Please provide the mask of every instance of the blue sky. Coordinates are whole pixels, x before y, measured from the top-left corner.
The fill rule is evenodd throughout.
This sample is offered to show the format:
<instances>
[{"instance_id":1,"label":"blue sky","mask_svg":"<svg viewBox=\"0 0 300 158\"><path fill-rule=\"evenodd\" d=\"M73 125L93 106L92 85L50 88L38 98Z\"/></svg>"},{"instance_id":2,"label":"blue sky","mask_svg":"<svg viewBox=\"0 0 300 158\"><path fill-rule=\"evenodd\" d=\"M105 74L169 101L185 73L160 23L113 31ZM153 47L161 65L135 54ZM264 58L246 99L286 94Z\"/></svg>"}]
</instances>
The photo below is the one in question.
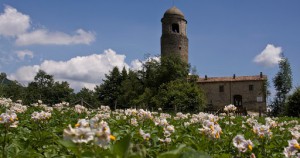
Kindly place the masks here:
<instances>
[{"instance_id":1,"label":"blue sky","mask_svg":"<svg viewBox=\"0 0 300 158\"><path fill-rule=\"evenodd\" d=\"M24 84L30 81L39 69L43 69L48 73L53 75L58 80L68 80L73 88L78 89L84 86L90 88L100 83L105 74L114 66L136 69L140 66L138 60L144 61L146 54L160 55L161 19L165 11L173 6L172 0L159 0L143 1L139 0L125 1L118 0L100 1L96 0L82 1L63 1L59 0L43 1L32 1L2 0L0 4L0 71L6 72L11 79L15 79ZM279 0L258 0L246 1L228 0L224 1L218 0L207 1L185 0L175 0L175 4L185 15L187 22L187 32L189 40L189 62L196 67L200 76L209 75L207 76L258 75L260 71L268 76L270 82L278 70L278 57L283 53L289 59L293 73L293 86L300 86L300 17L300 1L296 0L283 1Z\"/></svg>"}]
</instances>

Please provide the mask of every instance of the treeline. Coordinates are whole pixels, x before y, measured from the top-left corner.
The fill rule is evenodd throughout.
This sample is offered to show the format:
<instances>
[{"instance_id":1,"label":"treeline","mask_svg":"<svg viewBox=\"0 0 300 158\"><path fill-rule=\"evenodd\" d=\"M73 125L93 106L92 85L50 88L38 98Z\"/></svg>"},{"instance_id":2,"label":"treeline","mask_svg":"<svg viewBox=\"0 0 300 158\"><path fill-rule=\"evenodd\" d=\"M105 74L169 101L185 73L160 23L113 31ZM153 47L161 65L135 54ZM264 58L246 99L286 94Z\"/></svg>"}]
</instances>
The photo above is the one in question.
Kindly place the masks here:
<instances>
[{"instance_id":1,"label":"treeline","mask_svg":"<svg viewBox=\"0 0 300 158\"><path fill-rule=\"evenodd\" d=\"M0 97L10 98L14 100L22 99L24 104L29 104L37 102L37 100L42 100L45 104L52 105L64 101L73 103L82 98L86 102L97 107L101 105L107 105L114 109L115 108L139 107L151 110L159 108L168 109L173 109L183 111L198 111L203 109L205 105L205 101L204 94L196 84L197 76L195 75L189 75L190 67L187 63L182 62L178 56L174 56L170 57L162 57L160 62L150 58L145 62L144 62L140 70L135 71L124 68L120 70L116 67L107 74L106 74L102 84L97 85L94 90L83 88L76 94L67 81L60 82L55 81L52 75L47 74L45 71L41 70L35 76L33 81L28 84L28 86L23 86L16 81L8 81L5 73L1 73L0 80Z\"/></svg>"}]
</instances>

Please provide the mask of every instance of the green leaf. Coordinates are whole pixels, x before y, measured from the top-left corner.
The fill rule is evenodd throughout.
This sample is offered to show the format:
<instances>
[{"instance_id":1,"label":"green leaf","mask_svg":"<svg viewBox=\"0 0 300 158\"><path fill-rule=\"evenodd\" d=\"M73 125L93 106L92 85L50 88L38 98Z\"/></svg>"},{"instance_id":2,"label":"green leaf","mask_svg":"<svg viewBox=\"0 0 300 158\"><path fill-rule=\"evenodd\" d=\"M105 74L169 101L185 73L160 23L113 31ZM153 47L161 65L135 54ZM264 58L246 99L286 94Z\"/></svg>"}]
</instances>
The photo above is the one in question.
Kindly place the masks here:
<instances>
[{"instance_id":1,"label":"green leaf","mask_svg":"<svg viewBox=\"0 0 300 158\"><path fill-rule=\"evenodd\" d=\"M112 148L113 148L112 151L113 149L113 154L117 156L118 157L127 157L129 152L130 143L131 137L132 136L128 135L126 136L119 141L118 141L114 144Z\"/></svg>"},{"instance_id":2,"label":"green leaf","mask_svg":"<svg viewBox=\"0 0 300 158\"><path fill-rule=\"evenodd\" d=\"M78 152L80 152L76 144L71 141L62 140L58 140L58 143L62 145L73 152L74 154L79 155L80 153Z\"/></svg>"},{"instance_id":3,"label":"green leaf","mask_svg":"<svg viewBox=\"0 0 300 158\"><path fill-rule=\"evenodd\" d=\"M184 147L186 147L186 146L185 144L181 144L179 147L173 150L162 153L159 155L158 154L158 158L168 158L172 157L173 158L178 158L180 157L180 153L181 153Z\"/></svg>"}]
</instances>

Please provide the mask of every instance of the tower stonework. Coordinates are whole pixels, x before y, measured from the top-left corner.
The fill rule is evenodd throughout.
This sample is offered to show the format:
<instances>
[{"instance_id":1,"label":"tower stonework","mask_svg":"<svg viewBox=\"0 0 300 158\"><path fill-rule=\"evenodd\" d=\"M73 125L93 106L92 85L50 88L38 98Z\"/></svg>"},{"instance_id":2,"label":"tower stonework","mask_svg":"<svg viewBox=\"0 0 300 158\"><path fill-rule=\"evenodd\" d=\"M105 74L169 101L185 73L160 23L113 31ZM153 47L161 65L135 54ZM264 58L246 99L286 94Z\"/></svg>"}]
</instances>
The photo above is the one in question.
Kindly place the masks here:
<instances>
[{"instance_id":1,"label":"tower stonework","mask_svg":"<svg viewBox=\"0 0 300 158\"><path fill-rule=\"evenodd\" d=\"M187 26L187 22L184 17L184 15L179 9L174 6L166 11L164 14L163 18L161 19L162 25L161 47L161 56L172 55L180 55L181 59L185 62L188 63L188 40L186 30Z\"/></svg>"}]
</instances>

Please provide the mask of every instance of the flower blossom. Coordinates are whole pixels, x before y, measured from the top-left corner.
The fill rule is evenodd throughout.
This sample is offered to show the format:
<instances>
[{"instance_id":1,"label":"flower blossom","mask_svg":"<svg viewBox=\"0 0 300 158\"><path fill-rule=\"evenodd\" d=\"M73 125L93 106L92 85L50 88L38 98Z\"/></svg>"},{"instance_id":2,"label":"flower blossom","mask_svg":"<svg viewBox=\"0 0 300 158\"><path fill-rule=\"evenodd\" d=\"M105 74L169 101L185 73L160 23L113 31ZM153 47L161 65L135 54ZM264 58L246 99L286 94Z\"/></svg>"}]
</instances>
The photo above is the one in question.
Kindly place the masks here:
<instances>
[{"instance_id":1,"label":"flower blossom","mask_svg":"<svg viewBox=\"0 0 300 158\"><path fill-rule=\"evenodd\" d=\"M141 129L140 128L139 132L141 136L142 136L144 140L148 141L150 138L150 133L146 133Z\"/></svg>"},{"instance_id":2,"label":"flower blossom","mask_svg":"<svg viewBox=\"0 0 300 158\"><path fill-rule=\"evenodd\" d=\"M253 132L259 136L260 138L267 137L271 138L272 136L272 132L270 130L270 126L257 124L253 126Z\"/></svg>"},{"instance_id":3,"label":"flower blossom","mask_svg":"<svg viewBox=\"0 0 300 158\"><path fill-rule=\"evenodd\" d=\"M228 113L232 112L235 112L237 108L238 107L236 107L232 104L225 106L224 109L225 112L230 112Z\"/></svg>"},{"instance_id":4,"label":"flower blossom","mask_svg":"<svg viewBox=\"0 0 300 158\"><path fill-rule=\"evenodd\" d=\"M243 152L243 153L249 150L252 151L253 145L252 141L249 139L250 140L245 140L244 136L240 135L238 135L234 137L233 140L233 145L240 151L238 152Z\"/></svg>"},{"instance_id":5,"label":"flower blossom","mask_svg":"<svg viewBox=\"0 0 300 158\"><path fill-rule=\"evenodd\" d=\"M286 155L284 156L288 158L293 156L296 155L296 154L300 148L300 146L298 142L296 141L298 140L293 139L288 141L289 146L285 148L284 149L283 154Z\"/></svg>"},{"instance_id":6,"label":"flower blossom","mask_svg":"<svg viewBox=\"0 0 300 158\"><path fill-rule=\"evenodd\" d=\"M13 127L17 127L18 123L19 123L18 120L16 113L15 113L11 111L7 110L7 112L6 113L2 113L0 116L0 124L4 124L6 126Z\"/></svg>"},{"instance_id":7,"label":"flower blossom","mask_svg":"<svg viewBox=\"0 0 300 158\"><path fill-rule=\"evenodd\" d=\"M33 112L31 115L31 119L35 121L44 121L50 119L51 115L51 113L50 112L46 112L42 111L40 112Z\"/></svg>"},{"instance_id":8,"label":"flower blossom","mask_svg":"<svg viewBox=\"0 0 300 158\"><path fill-rule=\"evenodd\" d=\"M204 134L212 138L216 138L216 139L220 138L220 134L222 133L222 130L220 126L219 125L219 124L212 122L208 120L207 120L203 122L203 128L200 128L199 131Z\"/></svg>"}]
</instances>

